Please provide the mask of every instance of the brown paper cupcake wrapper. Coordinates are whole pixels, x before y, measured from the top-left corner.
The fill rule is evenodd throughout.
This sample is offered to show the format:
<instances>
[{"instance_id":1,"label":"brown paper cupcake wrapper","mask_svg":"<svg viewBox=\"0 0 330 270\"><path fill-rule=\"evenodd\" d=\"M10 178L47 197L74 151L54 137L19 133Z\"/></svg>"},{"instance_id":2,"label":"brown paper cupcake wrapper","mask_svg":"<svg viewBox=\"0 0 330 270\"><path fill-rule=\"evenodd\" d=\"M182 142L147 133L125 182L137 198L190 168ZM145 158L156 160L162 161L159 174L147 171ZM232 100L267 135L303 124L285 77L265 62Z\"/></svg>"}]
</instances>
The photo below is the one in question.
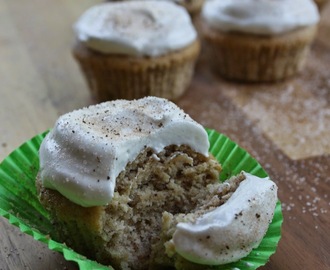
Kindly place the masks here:
<instances>
[{"instance_id":1,"label":"brown paper cupcake wrapper","mask_svg":"<svg viewBox=\"0 0 330 270\"><path fill-rule=\"evenodd\" d=\"M194 72L194 65L200 50L200 46L198 41L186 48L174 53L159 57L141 57L114 55L107 55L95 52L87 48L82 43L77 43L73 50L73 54L79 64L82 71L86 78L92 93L93 97L99 101L118 99L134 99L149 96L156 96L174 100L181 96L189 85Z\"/></svg>"},{"instance_id":2,"label":"brown paper cupcake wrapper","mask_svg":"<svg viewBox=\"0 0 330 270\"><path fill-rule=\"evenodd\" d=\"M215 72L226 78L231 80L257 82L269 82L283 80L293 76L303 69L304 64L309 51L310 45L314 38L316 31L316 27L312 26L297 30L284 34L276 36L270 36L252 35L240 33L225 33L212 29L204 24L203 29L205 40L205 51Z\"/></svg>"}]
</instances>

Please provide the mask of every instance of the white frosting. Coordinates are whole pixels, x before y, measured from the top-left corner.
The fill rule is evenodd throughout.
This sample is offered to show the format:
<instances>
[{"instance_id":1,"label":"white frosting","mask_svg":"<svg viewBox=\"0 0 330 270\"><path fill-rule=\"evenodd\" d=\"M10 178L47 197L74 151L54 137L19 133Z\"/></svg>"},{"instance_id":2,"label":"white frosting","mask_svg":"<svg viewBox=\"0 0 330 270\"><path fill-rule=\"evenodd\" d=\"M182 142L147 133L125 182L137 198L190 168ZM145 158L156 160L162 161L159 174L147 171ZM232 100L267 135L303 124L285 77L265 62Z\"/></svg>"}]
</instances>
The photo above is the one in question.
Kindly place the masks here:
<instances>
[{"instance_id":1,"label":"white frosting","mask_svg":"<svg viewBox=\"0 0 330 270\"><path fill-rule=\"evenodd\" d=\"M246 179L242 181L237 189L226 203L212 211L205 214L197 219L195 223L179 223L173 236L173 240L176 252L188 260L199 264L218 265L236 261L250 253L252 249L259 245L268 228L269 224L272 220L277 199L277 186L268 178L262 179L244 172Z\"/></svg>"},{"instance_id":2,"label":"white frosting","mask_svg":"<svg viewBox=\"0 0 330 270\"><path fill-rule=\"evenodd\" d=\"M317 7L313 0L239 0L210 0L205 3L202 11L202 15L206 22L213 28L223 31L235 31L256 34L268 35L284 33L298 28L317 24L320 18Z\"/></svg>"},{"instance_id":3,"label":"white frosting","mask_svg":"<svg viewBox=\"0 0 330 270\"><path fill-rule=\"evenodd\" d=\"M209 143L207 134L203 127L193 120L173 103L161 98L149 97L133 101L121 100L107 102L74 111L60 117L51 131L42 142L40 150L40 176L45 187L56 190L72 201L83 206L105 205L112 199L116 183L116 179L120 172L123 171L128 162L133 161L145 147L150 147L157 153L161 151L168 145L187 145L204 156L208 156Z\"/></svg>"},{"instance_id":4,"label":"white frosting","mask_svg":"<svg viewBox=\"0 0 330 270\"><path fill-rule=\"evenodd\" d=\"M78 39L92 49L105 53L132 55L141 56L158 56L181 49L193 43L197 37L196 31L186 10L182 7L170 2L162 1L133 1L131 2L113 2L103 3L92 7L83 14L76 23L74 28Z\"/></svg>"}]
</instances>

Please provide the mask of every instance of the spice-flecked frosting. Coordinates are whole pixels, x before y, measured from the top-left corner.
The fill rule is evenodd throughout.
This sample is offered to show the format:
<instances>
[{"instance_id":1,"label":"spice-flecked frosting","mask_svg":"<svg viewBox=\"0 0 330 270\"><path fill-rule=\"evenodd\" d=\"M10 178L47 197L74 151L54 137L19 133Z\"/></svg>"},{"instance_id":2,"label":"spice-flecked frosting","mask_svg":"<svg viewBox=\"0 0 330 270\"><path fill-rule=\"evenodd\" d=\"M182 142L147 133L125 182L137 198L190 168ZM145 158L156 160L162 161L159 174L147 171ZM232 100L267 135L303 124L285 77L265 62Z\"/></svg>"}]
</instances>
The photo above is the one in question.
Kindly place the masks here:
<instances>
[{"instance_id":1,"label":"spice-flecked frosting","mask_svg":"<svg viewBox=\"0 0 330 270\"><path fill-rule=\"evenodd\" d=\"M277 200L277 187L275 183L268 178L259 178L243 171L245 178L226 203L215 209L201 216L193 223L183 222L178 224L172 240L174 244L176 252L188 260L199 264L214 265L224 264L236 261L248 255L252 249L257 247L260 243L266 232L272 220Z\"/></svg>"},{"instance_id":2,"label":"spice-flecked frosting","mask_svg":"<svg viewBox=\"0 0 330 270\"><path fill-rule=\"evenodd\" d=\"M316 5L313 0L233 0L209 0L204 5L202 12L203 19L213 28L223 31L234 31L254 34L269 35L279 34L291 31L303 27L315 25L319 22L320 16Z\"/></svg>"},{"instance_id":3,"label":"spice-flecked frosting","mask_svg":"<svg viewBox=\"0 0 330 270\"><path fill-rule=\"evenodd\" d=\"M103 53L143 56L158 56L182 49L193 43L197 37L197 33L185 8L173 3L165 1L125 1L123 2L109 2L96 5L92 7L83 13L76 23L74 27L78 40L90 48Z\"/></svg>"},{"instance_id":4,"label":"spice-flecked frosting","mask_svg":"<svg viewBox=\"0 0 330 270\"><path fill-rule=\"evenodd\" d=\"M58 119L54 127L42 142L39 152L40 160L40 168L39 175L45 187L56 190L72 201L85 207L90 206L105 205L110 202L113 196L116 183L116 179L120 172L124 170L127 164L135 159L140 152L147 147L152 148L157 154L167 146L172 145L187 145L204 156L208 156L209 141L205 129L191 118L173 103L165 99L152 97L130 101L126 100L119 100L106 102L81 109L65 114Z\"/></svg>"}]
</instances>

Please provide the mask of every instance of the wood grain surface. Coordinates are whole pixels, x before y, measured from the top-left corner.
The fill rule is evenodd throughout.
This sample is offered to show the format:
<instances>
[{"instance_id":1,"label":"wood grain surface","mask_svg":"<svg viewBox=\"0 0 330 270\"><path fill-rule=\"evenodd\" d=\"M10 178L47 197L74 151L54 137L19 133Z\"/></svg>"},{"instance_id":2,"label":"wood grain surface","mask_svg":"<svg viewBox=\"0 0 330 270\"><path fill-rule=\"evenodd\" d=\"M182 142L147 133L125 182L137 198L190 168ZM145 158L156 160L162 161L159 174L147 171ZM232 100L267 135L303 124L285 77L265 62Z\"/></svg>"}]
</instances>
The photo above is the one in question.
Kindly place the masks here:
<instances>
[{"instance_id":1,"label":"wood grain surface","mask_svg":"<svg viewBox=\"0 0 330 270\"><path fill-rule=\"evenodd\" d=\"M211 73L207 61L201 54L192 83L185 95L178 101L178 105L204 126L215 129L231 138L258 160L279 186L279 197L282 202L284 221L282 229L282 237L277 251L262 269L267 270L290 269L323 270L330 269L330 97L330 5L323 10L318 35L312 47L305 69L295 78L277 84L241 84L224 81ZM25 141L51 127L59 115L93 103L85 82L70 52L73 41L72 25L79 15L88 7L100 1L84 0L44 0L16 1L0 0L0 160L4 159L7 155ZM78 269L76 264L65 260L61 254L49 250L45 245L34 240L9 223L4 218L0 218L0 270L14 269Z\"/></svg>"}]
</instances>

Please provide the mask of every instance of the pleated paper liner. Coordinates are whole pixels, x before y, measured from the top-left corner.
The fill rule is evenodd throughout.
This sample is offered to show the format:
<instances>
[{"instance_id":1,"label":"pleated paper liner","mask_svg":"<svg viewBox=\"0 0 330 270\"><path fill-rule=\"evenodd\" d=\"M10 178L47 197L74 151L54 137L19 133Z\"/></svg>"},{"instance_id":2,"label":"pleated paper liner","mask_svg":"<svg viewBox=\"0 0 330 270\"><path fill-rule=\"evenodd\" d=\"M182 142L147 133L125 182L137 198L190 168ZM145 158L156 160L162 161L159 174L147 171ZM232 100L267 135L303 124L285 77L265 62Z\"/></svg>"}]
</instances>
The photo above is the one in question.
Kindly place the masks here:
<instances>
[{"instance_id":1,"label":"pleated paper liner","mask_svg":"<svg viewBox=\"0 0 330 270\"><path fill-rule=\"evenodd\" d=\"M73 261L77 263L82 270L98 269L112 269L111 267L102 265L94 261L90 260L69 248L65 244L54 241L50 237L53 229L50 222L49 215L46 210L42 207L38 200L35 185L35 180L39 167L39 159L38 152L41 142L48 132L45 132L34 137L12 152L0 165L0 215L8 219L10 223L19 227L21 231L32 236L37 240L47 244L50 249L63 253L66 260ZM237 174L243 170L260 177L264 177L268 175L256 160L255 160L244 150L224 135L212 130L207 129L210 143L210 151L217 159L222 164L223 170L220 177L222 181L233 175ZM255 249L246 257L237 262L220 266L210 267L204 269L217 269L221 270L230 269L255 269L267 263L271 255L275 252L281 236L281 227L283 219L280 202L278 200L273 220L267 232L260 245Z\"/></svg>"}]
</instances>

